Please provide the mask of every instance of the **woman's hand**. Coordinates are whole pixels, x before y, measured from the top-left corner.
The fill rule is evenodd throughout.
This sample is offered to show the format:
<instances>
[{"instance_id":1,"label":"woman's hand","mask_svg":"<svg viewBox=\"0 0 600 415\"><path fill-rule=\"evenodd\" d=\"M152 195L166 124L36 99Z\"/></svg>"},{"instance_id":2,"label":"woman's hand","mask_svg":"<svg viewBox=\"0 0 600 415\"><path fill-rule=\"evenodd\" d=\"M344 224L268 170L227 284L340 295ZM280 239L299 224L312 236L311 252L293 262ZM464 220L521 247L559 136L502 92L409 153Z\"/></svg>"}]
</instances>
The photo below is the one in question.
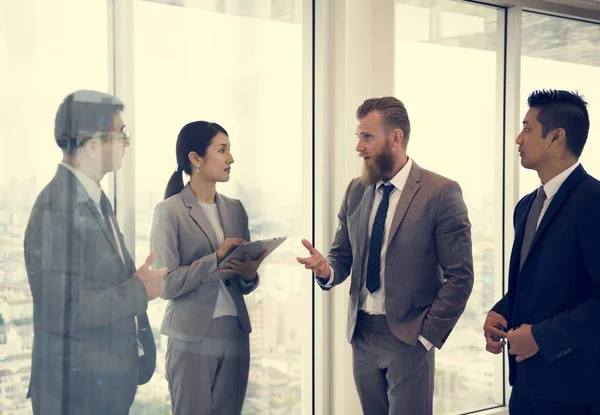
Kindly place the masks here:
<instances>
[{"instance_id":1,"label":"woman's hand","mask_svg":"<svg viewBox=\"0 0 600 415\"><path fill-rule=\"evenodd\" d=\"M242 244L246 241L241 238L226 238L220 248L216 251L217 257L217 263L220 263L224 259L237 247Z\"/></svg>"},{"instance_id":2,"label":"woman's hand","mask_svg":"<svg viewBox=\"0 0 600 415\"><path fill-rule=\"evenodd\" d=\"M247 253L245 256L245 260L241 261L236 259L232 259L225 264L221 271L226 272L231 272L240 275L243 280L247 282L250 282L256 279L257 275L257 270L261 264L263 260L268 256L267 252L265 250L260 256L253 260Z\"/></svg>"}]
</instances>

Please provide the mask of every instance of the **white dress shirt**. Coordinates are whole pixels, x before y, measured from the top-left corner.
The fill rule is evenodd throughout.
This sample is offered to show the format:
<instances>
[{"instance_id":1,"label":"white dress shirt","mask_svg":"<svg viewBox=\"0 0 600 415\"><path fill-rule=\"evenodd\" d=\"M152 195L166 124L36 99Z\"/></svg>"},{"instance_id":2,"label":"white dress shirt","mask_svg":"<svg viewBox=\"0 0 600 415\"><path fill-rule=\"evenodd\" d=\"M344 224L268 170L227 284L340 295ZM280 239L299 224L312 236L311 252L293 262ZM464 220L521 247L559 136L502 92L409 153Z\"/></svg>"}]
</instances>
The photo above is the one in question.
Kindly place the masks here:
<instances>
[{"instance_id":1,"label":"white dress shirt","mask_svg":"<svg viewBox=\"0 0 600 415\"><path fill-rule=\"evenodd\" d=\"M220 282L217 299L213 315L213 319L224 316L233 316L237 317L237 309L233 300L222 279ZM202 208L211 224L216 236L219 246L223 244L224 240L224 233L220 219L217 206L216 204L207 204L198 202ZM215 268L213 271L216 270L216 263Z\"/></svg>"},{"instance_id":2,"label":"white dress shirt","mask_svg":"<svg viewBox=\"0 0 600 415\"><path fill-rule=\"evenodd\" d=\"M102 190L101 186L89 177L71 166L63 162L59 163L74 174L77 178L92 200L98 212L103 219L104 217L101 210L100 203L101 195L103 190ZM118 249L118 252L124 264L124 256L122 248L120 244L116 228L111 218L108 219L111 225L111 230Z\"/></svg>"},{"instance_id":3,"label":"white dress shirt","mask_svg":"<svg viewBox=\"0 0 600 415\"><path fill-rule=\"evenodd\" d=\"M405 165L388 183L392 184L394 187L389 196L389 204L386 217L382 244L381 248L380 273L380 288L373 293L369 292L365 284L361 288L359 300L359 309L373 315L385 315L385 269L388 237L393 219L400 197L409 175L412 165L412 159L410 157ZM380 181L375 185L375 193L369 219L368 231L366 249L368 253L373 224L378 207L383 198L383 190L380 186L387 183ZM429 351L433 345L426 339L420 335L418 339L424 346ZM333 284L334 278L334 272L331 267L331 276L325 287L329 287Z\"/></svg>"},{"instance_id":4,"label":"white dress shirt","mask_svg":"<svg viewBox=\"0 0 600 415\"><path fill-rule=\"evenodd\" d=\"M542 208L537 224L536 229L542 221L543 217L547 210L553 198L559 189L566 180L570 175L580 164L580 162L576 162L574 165L568 168L553 178L543 185L544 191L546 195L546 198L543 203Z\"/></svg>"},{"instance_id":5,"label":"white dress shirt","mask_svg":"<svg viewBox=\"0 0 600 415\"><path fill-rule=\"evenodd\" d=\"M100 185L86 175L64 162L59 163L74 174L88 194L93 202L98 212L103 219L104 217L100 206L100 202L102 191L103 191ZM115 225L110 217L109 222L111 225L111 229L121 259L125 264L123 249L121 246ZM144 350L138 338L138 355L141 356L144 354ZM137 316L134 317L137 333L138 325Z\"/></svg>"}]
</instances>

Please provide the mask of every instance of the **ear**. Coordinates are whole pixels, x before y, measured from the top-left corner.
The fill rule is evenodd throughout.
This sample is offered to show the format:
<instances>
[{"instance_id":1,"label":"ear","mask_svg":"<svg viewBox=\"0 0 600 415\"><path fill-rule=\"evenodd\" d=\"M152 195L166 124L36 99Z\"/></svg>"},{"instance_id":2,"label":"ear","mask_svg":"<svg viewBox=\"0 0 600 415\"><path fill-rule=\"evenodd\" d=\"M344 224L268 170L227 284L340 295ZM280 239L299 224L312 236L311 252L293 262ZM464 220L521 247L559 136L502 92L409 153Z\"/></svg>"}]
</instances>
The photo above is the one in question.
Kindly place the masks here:
<instances>
[{"instance_id":1,"label":"ear","mask_svg":"<svg viewBox=\"0 0 600 415\"><path fill-rule=\"evenodd\" d=\"M188 158L193 165L197 165L201 163L202 159L196 152L191 151L191 152L188 153Z\"/></svg>"},{"instance_id":2,"label":"ear","mask_svg":"<svg viewBox=\"0 0 600 415\"><path fill-rule=\"evenodd\" d=\"M551 146L555 146L561 143L566 143L566 132L563 128L559 128L557 129L549 132L548 137L549 138L551 142L550 143Z\"/></svg>"},{"instance_id":3,"label":"ear","mask_svg":"<svg viewBox=\"0 0 600 415\"><path fill-rule=\"evenodd\" d=\"M392 131L392 135L391 137L392 143L390 143L394 146L403 144L403 140L404 134L402 130L398 128L397 128Z\"/></svg>"},{"instance_id":4,"label":"ear","mask_svg":"<svg viewBox=\"0 0 600 415\"><path fill-rule=\"evenodd\" d=\"M81 150L85 152L88 156L92 158L96 158L98 157L99 145L100 145L99 140L94 138L89 138L84 144Z\"/></svg>"}]
</instances>

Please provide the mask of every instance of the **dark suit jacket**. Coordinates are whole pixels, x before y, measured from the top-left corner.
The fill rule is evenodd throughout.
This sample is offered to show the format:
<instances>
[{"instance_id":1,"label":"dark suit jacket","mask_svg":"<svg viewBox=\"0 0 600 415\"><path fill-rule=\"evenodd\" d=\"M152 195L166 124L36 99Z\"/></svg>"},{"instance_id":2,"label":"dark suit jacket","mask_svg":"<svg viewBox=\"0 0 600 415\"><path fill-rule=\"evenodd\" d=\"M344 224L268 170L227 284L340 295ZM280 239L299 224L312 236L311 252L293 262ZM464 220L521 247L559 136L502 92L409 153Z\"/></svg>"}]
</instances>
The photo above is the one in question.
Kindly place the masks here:
<instances>
[{"instance_id":1,"label":"dark suit jacket","mask_svg":"<svg viewBox=\"0 0 600 415\"><path fill-rule=\"evenodd\" d=\"M117 229L125 260L124 264L109 230L92 200L75 175L60 165L54 178L42 191L34 204L26 230L24 244L25 262L34 303L34 338L30 390L34 411L42 414L69 413L116 413L129 408L134 398L137 385L147 382L154 372L156 357L155 344L146 313L148 301L143 283L133 275L136 270L117 225ZM144 348L144 356L138 357L134 315L138 316L138 336ZM96 405L98 400L104 400L105 412L87 412L81 409ZM61 410L61 405L71 409Z\"/></svg>"},{"instance_id":2,"label":"dark suit jacket","mask_svg":"<svg viewBox=\"0 0 600 415\"><path fill-rule=\"evenodd\" d=\"M598 401L600 386L600 182L587 174L582 166L578 166L569 176L556 193L542 219L522 268L519 273L520 255L527 216L536 196L534 192L522 198L515 208L514 215L515 238L510 261L508 293L491 309L506 317L510 329L518 327L522 324L531 324L533 335L541 351L536 355L520 363L516 363L515 358L509 354L510 381L513 385L517 378L534 396L555 401L587 402Z\"/></svg>"},{"instance_id":3,"label":"dark suit jacket","mask_svg":"<svg viewBox=\"0 0 600 415\"><path fill-rule=\"evenodd\" d=\"M402 192L391 224L385 266L385 299L387 320L391 330L397 338L410 345L416 345L419 334L423 336L437 348L441 348L464 310L473 286L473 266L470 224L460 188L457 183L420 167L414 162ZM374 197L375 185L367 186L355 178L348 187L338 215L339 225L327 259L334 271L334 285L340 284L351 274L350 298L348 314L347 335L348 341L352 341L359 305L359 294L366 278L368 224Z\"/></svg>"}]
</instances>

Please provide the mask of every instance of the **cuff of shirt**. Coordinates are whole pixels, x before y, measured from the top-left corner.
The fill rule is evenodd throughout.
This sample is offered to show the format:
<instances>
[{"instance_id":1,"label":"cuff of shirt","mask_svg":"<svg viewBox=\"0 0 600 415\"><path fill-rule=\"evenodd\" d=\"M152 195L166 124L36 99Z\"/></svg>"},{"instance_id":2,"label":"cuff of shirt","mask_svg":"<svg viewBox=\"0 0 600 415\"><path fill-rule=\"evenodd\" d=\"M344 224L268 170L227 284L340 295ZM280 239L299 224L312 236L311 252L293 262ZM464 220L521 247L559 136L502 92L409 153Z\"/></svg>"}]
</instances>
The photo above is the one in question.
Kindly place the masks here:
<instances>
[{"instance_id":1,"label":"cuff of shirt","mask_svg":"<svg viewBox=\"0 0 600 415\"><path fill-rule=\"evenodd\" d=\"M423 345L426 349L428 352L433 346L433 344L423 337L424 336L419 335L418 339Z\"/></svg>"},{"instance_id":2,"label":"cuff of shirt","mask_svg":"<svg viewBox=\"0 0 600 415\"><path fill-rule=\"evenodd\" d=\"M256 283L258 280L258 273L257 276L251 281L246 281L242 278L240 278L240 282L244 288L245 286L246 288L256 284Z\"/></svg>"},{"instance_id":3,"label":"cuff of shirt","mask_svg":"<svg viewBox=\"0 0 600 415\"><path fill-rule=\"evenodd\" d=\"M333 284L334 280L334 271L332 267L330 266L329 265L331 275L329 279L326 283L323 283L321 282L325 280L317 275L318 281L319 284L324 288L331 288Z\"/></svg>"}]
</instances>

